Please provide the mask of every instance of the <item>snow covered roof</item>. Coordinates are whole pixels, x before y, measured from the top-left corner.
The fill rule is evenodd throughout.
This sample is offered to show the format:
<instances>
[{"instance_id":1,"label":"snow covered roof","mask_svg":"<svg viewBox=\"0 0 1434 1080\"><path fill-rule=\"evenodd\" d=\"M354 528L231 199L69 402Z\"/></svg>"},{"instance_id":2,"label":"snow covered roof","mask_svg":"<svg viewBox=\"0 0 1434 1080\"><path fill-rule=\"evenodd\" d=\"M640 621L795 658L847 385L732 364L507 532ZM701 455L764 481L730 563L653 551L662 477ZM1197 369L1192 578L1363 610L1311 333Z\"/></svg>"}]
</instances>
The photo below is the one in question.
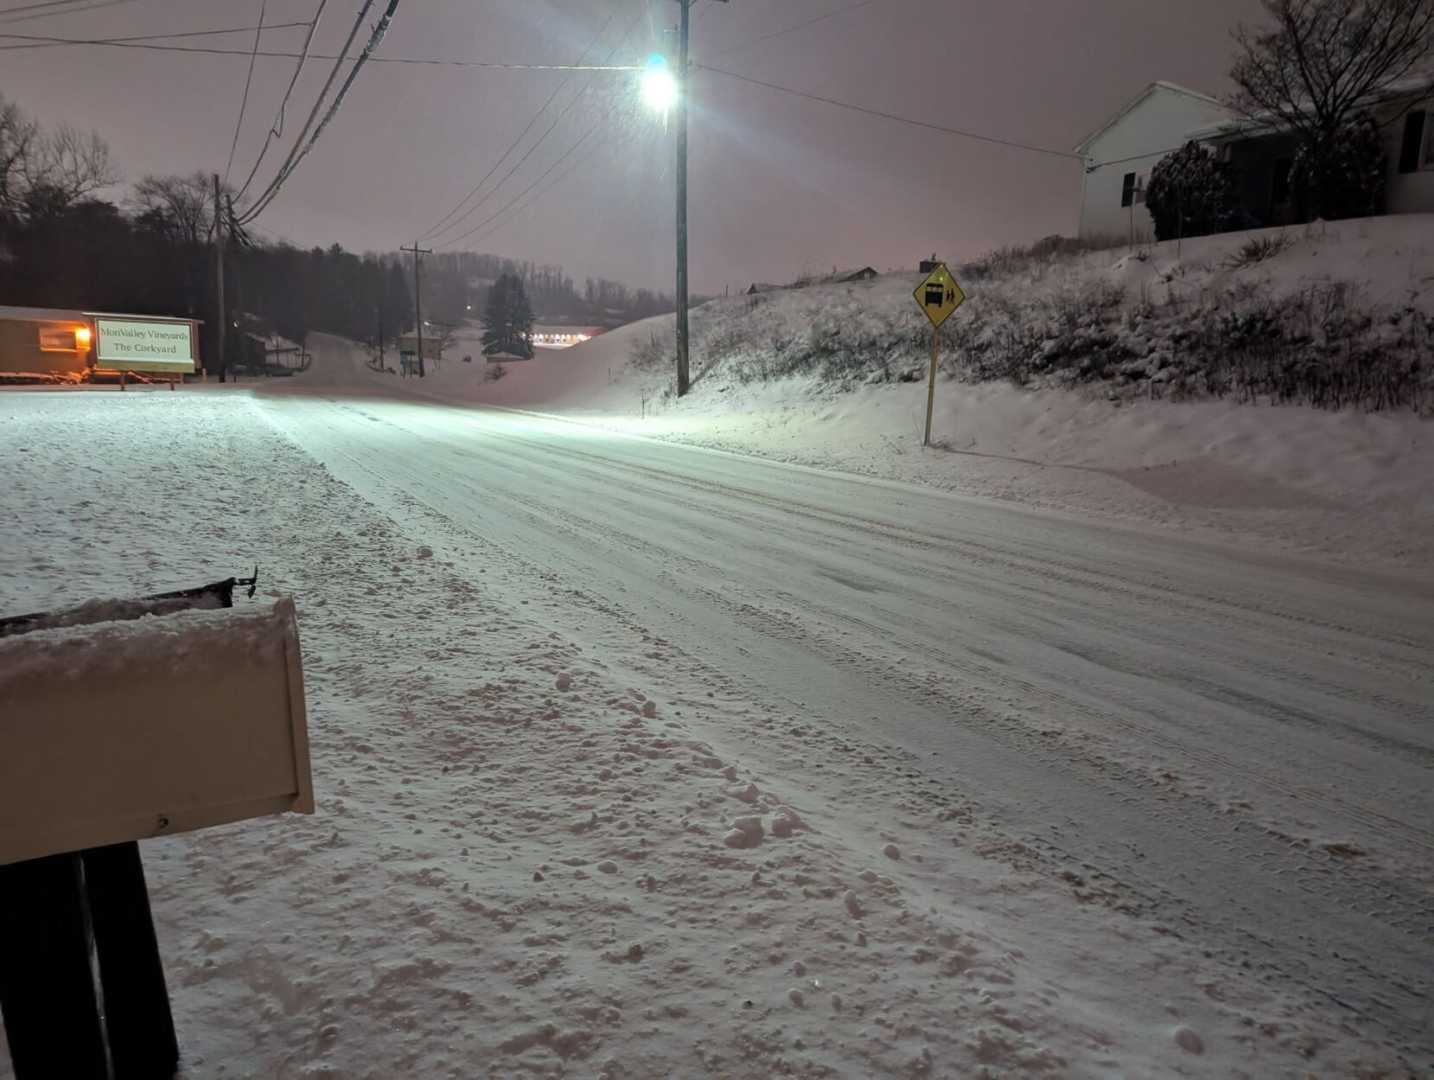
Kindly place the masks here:
<instances>
[{"instance_id":1,"label":"snow covered roof","mask_svg":"<svg viewBox=\"0 0 1434 1080\"><path fill-rule=\"evenodd\" d=\"M86 321L86 314L78 310L22 307L0 305L0 320L27 322L45 322Z\"/></svg>"},{"instance_id":2,"label":"snow covered roof","mask_svg":"<svg viewBox=\"0 0 1434 1080\"><path fill-rule=\"evenodd\" d=\"M1171 82L1159 80L1149 83L1145 88L1099 128L1091 133L1073 148L1075 153L1084 154L1092 144L1154 94L1162 90L1179 94L1225 109L1234 115L1234 110L1216 97Z\"/></svg>"},{"instance_id":3,"label":"snow covered roof","mask_svg":"<svg viewBox=\"0 0 1434 1080\"><path fill-rule=\"evenodd\" d=\"M1268 134L1282 130L1287 126L1278 118L1268 113L1246 116L1236 115L1230 119L1198 129L1190 133L1188 138L1199 141L1231 138L1254 133ZM1361 101L1358 107L1367 107L1385 103L1403 98L1424 96L1434 89L1434 70L1402 79Z\"/></svg>"},{"instance_id":4,"label":"snow covered roof","mask_svg":"<svg viewBox=\"0 0 1434 1080\"><path fill-rule=\"evenodd\" d=\"M119 319L149 322L175 322L202 325L203 321L181 316L165 316L86 311L74 309L61 309L0 305L0 320L37 323L56 322L84 322L96 318Z\"/></svg>"}]
</instances>

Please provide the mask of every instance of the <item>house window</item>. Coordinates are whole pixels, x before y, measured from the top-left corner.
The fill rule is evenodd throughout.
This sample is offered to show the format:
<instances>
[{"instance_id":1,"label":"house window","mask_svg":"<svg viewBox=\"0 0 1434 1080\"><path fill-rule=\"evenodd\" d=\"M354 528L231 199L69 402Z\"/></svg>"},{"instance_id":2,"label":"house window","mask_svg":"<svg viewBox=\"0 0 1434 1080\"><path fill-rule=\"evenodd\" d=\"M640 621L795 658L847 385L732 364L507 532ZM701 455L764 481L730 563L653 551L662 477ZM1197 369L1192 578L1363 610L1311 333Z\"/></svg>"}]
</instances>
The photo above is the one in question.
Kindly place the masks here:
<instances>
[{"instance_id":1,"label":"house window","mask_svg":"<svg viewBox=\"0 0 1434 1080\"><path fill-rule=\"evenodd\" d=\"M1135 200L1137 175L1134 171L1124 175L1122 187L1121 204L1122 207L1129 207L1133 205Z\"/></svg>"},{"instance_id":2,"label":"house window","mask_svg":"<svg viewBox=\"0 0 1434 1080\"><path fill-rule=\"evenodd\" d=\"M1424 110L1414 110L1406 114L1398 170L1402 175L1418 171L1422 160L1427 162L1429 159L1423 156L1426 121L1426 114Z\"/></svg>"},{"instance_id":3,"label":"house window","mask_svg":"<svg viewBox=\"0 0 1434 1080\"><path fill-rule=\"evenodd\" d=\"M1287 204L1291 197L1291 176L1293 161L1292 157L1286 156L1275 159L1272 170L1272 184L1271 201L1273 206L1281 206Z\"/></svg>"},{"instance_id":4,"label":"house window","mask_svg":"<svg viewBox=\"0 0 1434 1080\"><path fill-rule=\"evenodd\" d=\"M42 327L39 331L39 347L42 352L78 352L78 334L75 328L69 327L60 328Z\"/></svg>"}]
</instances>

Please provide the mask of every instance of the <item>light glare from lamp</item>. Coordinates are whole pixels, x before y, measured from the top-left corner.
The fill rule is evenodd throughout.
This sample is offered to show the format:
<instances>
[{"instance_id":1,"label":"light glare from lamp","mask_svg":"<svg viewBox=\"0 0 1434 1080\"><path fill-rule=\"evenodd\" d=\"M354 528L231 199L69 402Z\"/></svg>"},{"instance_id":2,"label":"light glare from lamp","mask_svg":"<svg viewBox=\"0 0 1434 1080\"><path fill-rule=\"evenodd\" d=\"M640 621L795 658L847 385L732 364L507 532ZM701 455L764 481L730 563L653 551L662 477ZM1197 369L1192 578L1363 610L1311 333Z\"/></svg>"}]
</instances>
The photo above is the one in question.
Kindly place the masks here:
<instances>
[{"instance_id":1,"label":"light glare from lamp","mask_svg":"<svg viewBox=\"0 0 1434 1080\"><path fill-rule=\"evenodd\" d=\"M649 59L641 77L641 94L644 102L651 110L665 114L671 110L678 100L678 89L677 82L664 57L659 54L654 54Z\"/></svg>"}]
</instances>

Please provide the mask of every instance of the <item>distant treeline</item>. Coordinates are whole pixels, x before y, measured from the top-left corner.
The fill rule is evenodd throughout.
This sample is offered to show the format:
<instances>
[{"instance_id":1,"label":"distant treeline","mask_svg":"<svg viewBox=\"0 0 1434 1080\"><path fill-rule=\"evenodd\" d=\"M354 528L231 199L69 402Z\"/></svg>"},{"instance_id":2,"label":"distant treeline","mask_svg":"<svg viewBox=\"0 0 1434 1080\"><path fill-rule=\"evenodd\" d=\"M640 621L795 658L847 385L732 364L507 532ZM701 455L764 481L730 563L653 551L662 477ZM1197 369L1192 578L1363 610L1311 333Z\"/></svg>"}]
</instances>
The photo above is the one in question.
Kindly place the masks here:
<instances>
[{"instance_id":1,"label":"distant treeline","mask_svg":"<svg viewBox=\"0 0 1434 1080\"><path fill-rule=\"evenodd\" d=\"M146 176L133 185L121 205L99 196L119 181L104 139L62 127L49 131L0 96L0 304L190 317L204 321L206 357L215 357L218 325L214 243L215 201L212 176L202 172L181 176ZM225 290L231 337L224 351L231 360L240 354L240 330L276 333L302 344L312 331L325 332L364 342L390 341L413 329L412 264L406 255L357 255L339 247L304 249L226 229ZM585 324L613 324L672 310L672 298L601 279L588 279L581 294L561 269L489 255L463 253L426 256L422 268L424 319L453 325L480 316L490 287L505 272L522 278L538 316Z\"/></svg>"},{"instance_id":2,"label":"distant treeline","mask_svg":"<svg viewBox=\"0 0 1434 1080\"><path fill-rule=\"evenodd\" d=\"M521 280L538 321L559 320L578 325L614 325L672 311L676 307L672 296L646 289L633 290L622 283L602 278L586 278L581 292L561 266L544 265L487 254L461 253L439 253L423 258L425 315L441 322L457 323L485 309L488 291L503 274L513 274Z\"/></svg>"}]
</instances>

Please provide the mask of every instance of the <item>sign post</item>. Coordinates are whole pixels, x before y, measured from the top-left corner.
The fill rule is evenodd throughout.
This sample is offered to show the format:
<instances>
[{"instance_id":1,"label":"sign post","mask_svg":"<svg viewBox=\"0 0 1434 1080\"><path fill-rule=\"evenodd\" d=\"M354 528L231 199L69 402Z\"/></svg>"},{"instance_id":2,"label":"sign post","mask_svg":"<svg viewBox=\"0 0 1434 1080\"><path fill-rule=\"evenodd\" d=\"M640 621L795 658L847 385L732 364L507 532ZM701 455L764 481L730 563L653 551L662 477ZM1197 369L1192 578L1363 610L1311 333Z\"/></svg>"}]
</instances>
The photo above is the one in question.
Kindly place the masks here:
<instances>
[{"instance_id":1,"label":"sign post","mask_svg":"<svg viewBox=\"0 0 1434 1080\"><path fill-rule=\"evenodd\" d=\"M935 267L916 289L913 295L917 303L932 324L931 355L926 418L923 446L930 446L936 379L939 356L939 334L941 326L967 298L945 263L937 263Z\"/></svg>"}]
</instances>

